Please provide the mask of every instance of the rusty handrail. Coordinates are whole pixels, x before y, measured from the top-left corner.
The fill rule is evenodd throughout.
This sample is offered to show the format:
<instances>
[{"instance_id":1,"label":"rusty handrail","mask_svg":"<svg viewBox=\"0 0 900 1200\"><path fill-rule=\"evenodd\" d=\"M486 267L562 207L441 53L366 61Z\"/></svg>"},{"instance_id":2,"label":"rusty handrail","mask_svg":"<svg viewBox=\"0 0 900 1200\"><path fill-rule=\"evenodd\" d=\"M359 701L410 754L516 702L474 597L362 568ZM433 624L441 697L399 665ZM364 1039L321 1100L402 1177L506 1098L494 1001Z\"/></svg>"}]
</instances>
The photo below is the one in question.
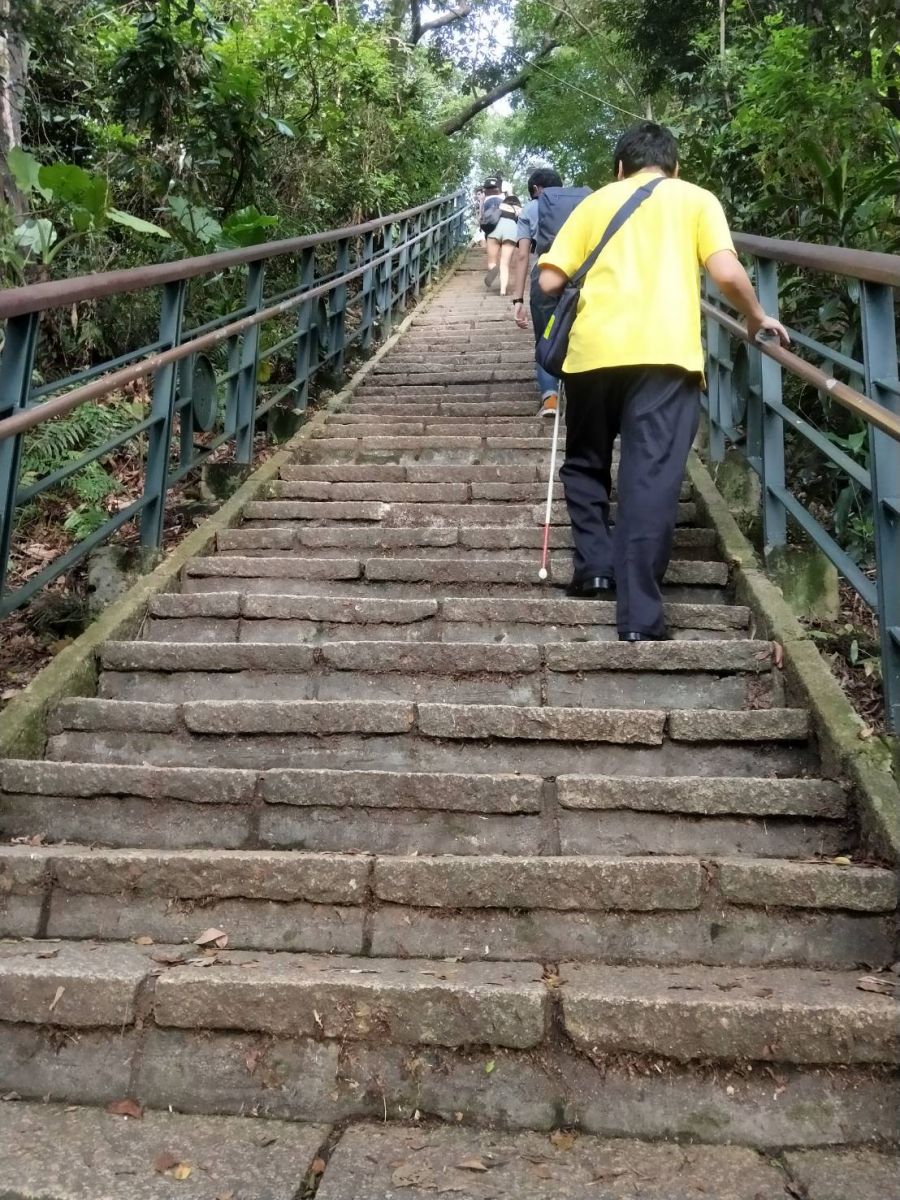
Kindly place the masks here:
<instances>
[{"instance_id":1,"label":"rusty handrail","mask_svg":"<svg viewBox=\"0 0 900 1200\"><path fill-rule=\"evenodd\" d=\"M361 236L414 217L438 204L455 200L458 193L451 193L416 207L354 226L349 226L295 238L272 241L237 250L220 252L139 267L77 276L67 279L0 290L0 320L101 298L123 292L138 291L229 269L269 258L292 254L330 242Z\"/></svg>"},{"instance_id":2,"label":"rusty handrail","mask_svg":"<svg viewBox=\"0 0 900 1200\"><path fill-rule=\"evenodd\" d=\"M889 410L786 349L773 340L754 341L743 324L704 299L701 303L704 315L711 317L728 330L731 335L742 340L777 362L810 385L829 394L843 407L900 442L900 419Z\"/></svg>"},{"instance_id":3,"label":"rusty handrail","mask_svg":"<svg viewBox=\"0 0 900 1200\"><path fill-rule=\"evenodd\" d=\"M900 288L900 256L885 253L866 251L737 233L733 237L736 248L746 254L773 261L853 278L858 280Z\"/></svg>"}]
</instances>

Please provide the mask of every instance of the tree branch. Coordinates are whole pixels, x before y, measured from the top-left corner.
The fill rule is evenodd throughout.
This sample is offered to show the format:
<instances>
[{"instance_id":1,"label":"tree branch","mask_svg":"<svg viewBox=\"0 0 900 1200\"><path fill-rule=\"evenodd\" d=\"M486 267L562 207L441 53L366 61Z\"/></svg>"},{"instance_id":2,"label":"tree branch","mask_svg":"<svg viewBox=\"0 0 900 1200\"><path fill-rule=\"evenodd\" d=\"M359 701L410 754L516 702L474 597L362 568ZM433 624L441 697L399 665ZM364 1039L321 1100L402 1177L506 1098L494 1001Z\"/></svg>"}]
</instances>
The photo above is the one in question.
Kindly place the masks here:
<instances>
[{"instance_id":1,"label":"tree branch","mask_svg":"<svg viewBox=\"0 0 900 1200\"><path fill-rule=\"evenodd\" d=\"M414 5L414 17L411 38L411 44L415 45L426 34L433 31L466 18L474 11L473 5L464 0L454 8L431 19L423 22L420 17L418 5Z\"/></svg>"},{"instance_id":2,"label":"tree branch","mask_svg":"<svg viewBox=\"0 0 900 1200\"><path fill-rule=\"evenodd\" d=\"M440 126L441 132L449 136L458 132L481 112L499 100L524 86L531 75L534 64L547 57L560 43L555 40L547 40L538 53L515 74L496 86L490 91L478 97L456 115L446 121Z\"/></svg>"}]
</instances>

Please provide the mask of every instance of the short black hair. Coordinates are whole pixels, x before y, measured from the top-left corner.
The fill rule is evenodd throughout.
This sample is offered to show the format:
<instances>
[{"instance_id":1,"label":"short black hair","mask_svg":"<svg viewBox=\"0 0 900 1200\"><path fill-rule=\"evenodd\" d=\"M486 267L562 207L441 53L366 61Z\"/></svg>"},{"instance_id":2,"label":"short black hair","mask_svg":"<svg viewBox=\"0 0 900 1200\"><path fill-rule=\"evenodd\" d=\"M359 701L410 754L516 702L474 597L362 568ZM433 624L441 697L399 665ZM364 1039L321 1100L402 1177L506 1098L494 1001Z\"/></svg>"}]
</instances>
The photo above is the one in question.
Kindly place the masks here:
<instances>
[{"instance_id":1,"label":"short black hair","mask_svg":"<svg viewBox=\"0 0 900 1200\"><path fill-rule=\"evenodd\" d=\"M626 177L646 167L659 167L669 176L674 175L678 162L678 147L677 140L669 129L650 121L642 121L633 125L620 136L614 149L614 169L617 174L620 162Z\"/></svg>"},{"instance_id":2,"label":"short black hair","mask_svg":"<svg viewBox=\"0 0 900 1200\"><path fill-rule=\"evenodd\" d=\"M527 186L529 194L533 199L536 187L546 188L563 186L561 177L556 171L551 168L539 168L531 173L528 179Z\"/></svg>"}]
</instances>

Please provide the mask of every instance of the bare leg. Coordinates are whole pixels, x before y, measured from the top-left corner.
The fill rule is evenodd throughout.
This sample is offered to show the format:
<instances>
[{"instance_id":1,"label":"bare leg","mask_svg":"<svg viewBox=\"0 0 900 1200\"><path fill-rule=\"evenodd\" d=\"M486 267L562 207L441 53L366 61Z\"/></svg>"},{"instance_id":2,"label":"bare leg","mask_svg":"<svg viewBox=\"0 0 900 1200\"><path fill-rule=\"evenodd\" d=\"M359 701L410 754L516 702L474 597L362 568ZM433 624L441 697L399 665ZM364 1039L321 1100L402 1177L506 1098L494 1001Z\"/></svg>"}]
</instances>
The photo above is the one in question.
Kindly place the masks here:
<instances>
[{"instance_id":1,"label":"bare leg","mask_svg":"<svg viewBox=\"0 0 900 1200\"><path fill-rule=\"evenodd\" d=\"M504 241L500 248L500 296L507 296L511 262L516 246L515 242Z\"/></svg>"},{"instance_id":2,"label":"bare leg","mask_svg":"<svg viewBox=\"0 0 900 1200\"><path fill-rule=\"evenodd\" d=\"M486 241L487 265L487 270L484 279L485 286L490 290L495 283L499 269L500 248L500 242L495 238L488 237Z\"/></svg>"}]
</instances>

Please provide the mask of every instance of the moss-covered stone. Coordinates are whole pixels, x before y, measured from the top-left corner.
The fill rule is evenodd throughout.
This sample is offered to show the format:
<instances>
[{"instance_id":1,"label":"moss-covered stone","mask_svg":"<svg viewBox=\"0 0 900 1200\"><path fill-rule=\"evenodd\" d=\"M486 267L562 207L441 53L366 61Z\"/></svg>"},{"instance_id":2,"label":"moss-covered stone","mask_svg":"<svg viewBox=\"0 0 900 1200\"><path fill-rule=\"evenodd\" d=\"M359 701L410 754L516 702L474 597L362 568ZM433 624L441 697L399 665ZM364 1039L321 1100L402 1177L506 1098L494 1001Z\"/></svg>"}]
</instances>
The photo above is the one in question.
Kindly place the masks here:
<instances>
[{"instance_id":1,"label":"moss-covered stone","mask_svg":"<svg viewBox=\"0 0 900 1200\"><path fill-rule=\"evenodd\" d=\"M837 570L817 547L784 546L771 551L767 557L767 569L780 586L785 599L795 614L821 621L834 621L839 617L840 601Z\"/></svg>"}]
</instances>

